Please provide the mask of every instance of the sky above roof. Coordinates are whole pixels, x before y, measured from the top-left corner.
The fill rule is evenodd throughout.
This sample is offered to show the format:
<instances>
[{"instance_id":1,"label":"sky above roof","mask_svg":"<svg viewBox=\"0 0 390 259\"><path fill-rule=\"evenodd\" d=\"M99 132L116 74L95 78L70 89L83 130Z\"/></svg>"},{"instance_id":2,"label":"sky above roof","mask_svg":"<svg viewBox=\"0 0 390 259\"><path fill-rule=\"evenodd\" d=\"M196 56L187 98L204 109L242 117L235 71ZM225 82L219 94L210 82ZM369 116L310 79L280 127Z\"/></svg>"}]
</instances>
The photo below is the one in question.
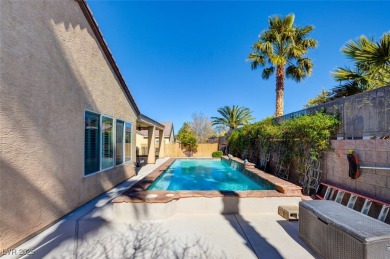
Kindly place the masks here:
<instances>
[{"instance_id":1,"label":"sky above roof","mask_svg":"<svg viewBox=\"0 0 390 259\"><path fill-rule=\"evenodd\" d=\"M265 80L261 79L261 70L252 71L246 59L259 34L268 27L268 18L277 15L295 14L295 24L299 26L314 25L315 29L310 35L319 42L319 46L308 54L315 65L312 76L299 83L286 79L285 84L285 114L302 109L309 99L315 97L323 88L328 90L339 84L330 77L330 72L340 66L352 66L339 50L345 43L362 35L372 37L377 41L390 27L389 13L390 1L206 1L97 1L87 0L102 33L133 96L142 113L158 121L172 121L177 132L185 121L191 121L192 114L201 112L208 116L219 116L217 109L224 106L240 105L251 109L256 120L260 120L275 113L275 77Z\"/></svg>"}]
</instances>

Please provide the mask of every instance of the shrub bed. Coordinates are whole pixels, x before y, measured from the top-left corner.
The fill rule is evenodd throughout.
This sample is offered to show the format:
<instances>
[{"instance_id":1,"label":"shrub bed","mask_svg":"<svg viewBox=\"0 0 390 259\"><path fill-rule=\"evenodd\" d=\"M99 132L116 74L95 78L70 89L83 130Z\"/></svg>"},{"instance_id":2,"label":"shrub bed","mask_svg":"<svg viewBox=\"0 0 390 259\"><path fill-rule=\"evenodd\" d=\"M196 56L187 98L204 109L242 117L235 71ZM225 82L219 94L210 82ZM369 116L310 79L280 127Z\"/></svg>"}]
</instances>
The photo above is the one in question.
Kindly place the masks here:
<instances>
[{"instance_id":1,"label":"shrub bed","mask_svg":"<svg viewBox=\"0 0 390 259\"><path fill-rule=\"evenodd\" d=\"M293 159L296 161L304 161L304 159L311 159L315 160L319 159L321 152L331 148L330 139L336 134L340 121L336 115L332 115L322 112L318 112L312 115L306 115L287 120L279 124L275 122L271 117L259 122L245 126L232 132L228 139L229 149L229 153L235 156L243 159L247 159L252 162L257 163L261 154L275 152L279 154L283 162L290 163ZM297 163L298 168L305 165Z\"/></svg>"},{"instance_id":2,"label":"shrub bed","mask_svg":"<svg viewBox=\"0 0 390 259\"><path fill-rule=\"evenodd\" d=\"M223 154L223 152L221 151L216 151L212 153L212 157L215 158L221 158Z\"/></svg>"}]
</instances>

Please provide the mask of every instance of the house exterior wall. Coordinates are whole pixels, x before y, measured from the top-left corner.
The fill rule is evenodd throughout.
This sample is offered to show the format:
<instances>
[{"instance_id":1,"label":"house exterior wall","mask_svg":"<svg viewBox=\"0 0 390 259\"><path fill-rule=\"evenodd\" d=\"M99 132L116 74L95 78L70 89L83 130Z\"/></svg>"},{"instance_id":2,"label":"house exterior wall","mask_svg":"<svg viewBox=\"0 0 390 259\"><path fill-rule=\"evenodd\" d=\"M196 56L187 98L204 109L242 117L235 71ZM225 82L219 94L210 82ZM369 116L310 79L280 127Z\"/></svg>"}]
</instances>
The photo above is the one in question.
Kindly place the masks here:
<instances>
[{"instance_id":1,"label":"house exterior wall","mask_svg":"<svg viewBox=\"0 0 390 259\"><path fill-rule=\"evenodd\" d=\"M170 135L168 139L167 138L165 144L174 144L174 134L173 129L170 133Z\"/></svg>"},{"instance_id":2,"label":"house exterior wall","mask_svg":"<svg viewBox=\"0 0 390 259\"><path fill-rule=\"evenodd\" d=\"M136 139L135 133L136 117L134 110L122 89L90 26L77 2L73 0L59 1L2 1L0 11L0 36L1 40L0 85L1 107L0 112L1 134L0 227L0 251L16 245L35 233L86 202L135 174L132 164L135 160L135 141L132 142L132 162L89 176L84 177L84 111L89 110L133 123L132 140Z\"/></svg>"},{"instance_id":3,"label":"house exterior wall","mask_svg":"<svg viewBox=\"0 0 390 259\"><path fill-rule=\"evenodd\" d=\"M136 134L136 138L137 146L140 147L147 147L148 145L148 138L139 134ZM172 144L175 142L169 137L164 137L164 143L167 144ZM159 137L157 136L156 135L155 143L157 144L159 141Z\"/></svg>"},{"instance_id":4,"label":"house exterior wall","mask_svg":"<svg viewBox=\"0 0 390 259\"><path fill-rule=\"evenodd\" d=\"M348 150L353 149L355 154L359 158L361 166L372 167L390 168L390 140L381 140L336 140L332 141L332 145L333 151L324 152L323 160L323 173L322 180L330 184L341 187L374 198L384 201L390 202L390 170L361 169L361 176L356 179L350 179L348 173L349 167L347 159Z\"/></svg>"},{"instance_id":5,"label":"house exterior wall","mask_svg":"<svg viewBox=\"0 0 390 259\"><path fill-rule=\"evenodd\" d=\"M136 135L136 142L138 147L143 147L147 146L147 137L146 139L143 135L137 134Z\"/></svg>"}]
</instances>

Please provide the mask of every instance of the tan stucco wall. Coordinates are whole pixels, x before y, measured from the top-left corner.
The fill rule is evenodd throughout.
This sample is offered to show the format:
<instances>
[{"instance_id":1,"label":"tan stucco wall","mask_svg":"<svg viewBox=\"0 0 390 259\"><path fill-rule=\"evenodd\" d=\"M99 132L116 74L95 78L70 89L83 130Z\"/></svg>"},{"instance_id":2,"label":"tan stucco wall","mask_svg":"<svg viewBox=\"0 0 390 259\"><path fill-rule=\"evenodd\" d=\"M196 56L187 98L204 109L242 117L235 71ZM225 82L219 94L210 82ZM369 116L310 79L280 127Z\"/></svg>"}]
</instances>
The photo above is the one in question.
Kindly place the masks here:
<instances>
[{"instance_id":1,"label":"tan stucco wall","mask_svg":"<svg viewBox=\"0 0 390 259\"><path fill-rule=\"evenodd\" d=\"M172 142L169 137L165 137L164 139L164 143L167 144L173 144L173 140Z\"/></svg>"},{"instance_id":2,"label":"tan stucco wall","mask_svg":"<svg viewBox=\"0 0 390 259\"><path fill-rule=\"evenodd\" d=\"M172 130L168 139L167 138L165 143L168 144L174 144L174 135L173 130Z\"/></svg>"},{"instance_id":3,"label":"tan stucco wall","mask_svg":"<svg viewBox=\"0 0 390 259\"><path fill-rule=\"evenodd\" d=\"M211 157L212 153L216 151L218 151L218 143L214 143L216 144L198 144L197 151L190 156L195 157ZM165 156L168 157L188 157L188 153L184 148L183 150L180 144L165 144Z\"/></svg>"},{"instance_id":4,"label":"tan stucco wall","mask_svg":"<svg viewBox=\"0 0 390 259\"><path fill-rule=\"evenodd\" d=\"M148 145L148 138L142 135L138 134L136 134L136 142L138 147L147 147ZM171 141L169 137L164 137L164 143L167 144L171 144L174 142L172 141ZM158 133L156 133L155 140L156 144L159 139Z\"/></svg>"},{"instance_id":5,"label":"tan stucco wall","mask_svg":"<svg viewBox=\"0 0 390 259\"><path fill-rule=\"evenodd\" d=\"M148 146L147 145L147 137L146 139L143 135L137 134L136 135L136 142L138 147Z\"/></svg>"},{"instance_id":6,"label":"tan stucco wall","mask_svg":"<svg viewBox=\"0 0 390 259\"><path fill-rule=\"evenodd\" d=\"M1 128L0 235L0 251L13 246L99 194L132 176L135 171L130 163L84 178L84 109L105 114L131 122L135 125L136 115L130 105L77 2L73 0L55 1L41 1L0 1L1 78L0 85L1 110L0 115ZM133 162L135 158L135 141L132 146ZM135 129L132 137L135 139Z\"/></svg>"}]
</instances>

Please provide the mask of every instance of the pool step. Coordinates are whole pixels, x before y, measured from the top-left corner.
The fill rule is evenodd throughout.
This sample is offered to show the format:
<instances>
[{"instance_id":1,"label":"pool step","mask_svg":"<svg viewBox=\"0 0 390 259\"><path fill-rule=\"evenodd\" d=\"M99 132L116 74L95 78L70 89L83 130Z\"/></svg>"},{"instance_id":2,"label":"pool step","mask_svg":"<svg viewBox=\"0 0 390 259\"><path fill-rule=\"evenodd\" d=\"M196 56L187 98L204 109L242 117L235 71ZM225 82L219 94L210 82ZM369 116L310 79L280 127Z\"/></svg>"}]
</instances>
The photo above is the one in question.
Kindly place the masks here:
<instances>
[{"instance_id":1,"label":"pool step","mask_svg":"<svg viewBox=\"0 0 390 259\"><path fill-rule=\"evenodd\" d=\"M288 206L282 205L278 207L278 214L280 215L284 218L290 221L294 220L298 220L299 218L299 211L298 206Z\"/></svg>"}]
</instances>

